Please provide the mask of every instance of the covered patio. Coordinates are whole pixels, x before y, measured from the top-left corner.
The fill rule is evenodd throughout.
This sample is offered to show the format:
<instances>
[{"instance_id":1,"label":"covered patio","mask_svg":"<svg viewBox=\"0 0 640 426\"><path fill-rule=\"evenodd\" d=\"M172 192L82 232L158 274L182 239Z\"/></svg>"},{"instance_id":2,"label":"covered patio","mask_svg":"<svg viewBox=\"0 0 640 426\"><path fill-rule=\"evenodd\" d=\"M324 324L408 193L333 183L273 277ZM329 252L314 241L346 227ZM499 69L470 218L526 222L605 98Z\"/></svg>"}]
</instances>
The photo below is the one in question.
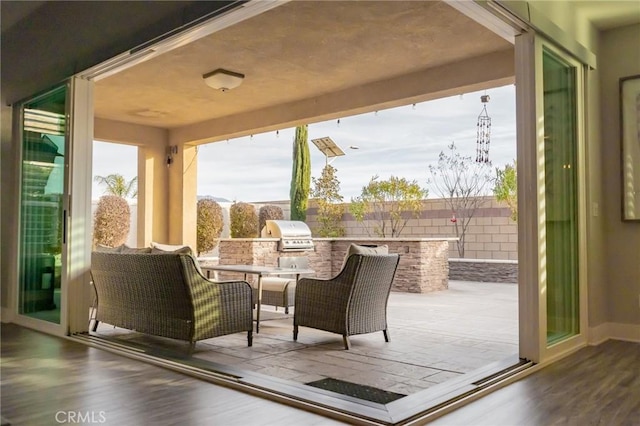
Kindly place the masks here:
<instances>
[{"instance_id":1,"label":"covered patio","mask_svg":"<svg viewBox=\"0 0 640 426\"><path fill-rule=\"evenodd\" d=\"M302 2L282 2L276 7L221 29L161 54L162 48L149 53L150 59L134 64L125 64L119 72L95 70L94 116L94 136L97 140L138 146L138 246L148 246L151 241L195 246L198 161L198 149L201 145L369 112L512 84L514 80L514 48L512 42L477 23L443 1L410 2ZM202 77L218 67L245 75L240 86L224 92L207 87Z\"/></svg>"},{"instance_id":2,"label":"covered patio","mask_svg":"<svg viewBox=\"0 0 640 426\"><path fill-rule=\"evenodd\" d=\"M160 55L151 53L150 59L95 78L95 140L138 145L138 212L137 241L140 248L154 242L195 246L198 157L199 145L322 121L506 85L514 82L514 51L512 35L497 35L445 2L287 2ZM250 349L238 334L199 342L189 362L207 361L212 369L229 371L241 376L247 372L297 383L307 383L324 378L335 378L406 395L418 392L518 353L517 285L475 284L460 282L446 291L424 295L392 293L389 306L390 343L386 344L381 333L353 337L353 348L346 353L341 346L342 337L301 327L298 343L292 341L292 319L275 312L272 319L264 322ZM133 334L101 324L98 333L103 337L123 339L133 345L183 360L186 348L179 342ZM239 87L223 92L206 87L201 76L219 67L246 75Z\"/></svg>"},{"instance_id":3,"label":"covered patio","mask_svg":"<svg viewBox=\"0 0 640 426\"><path fill-rule=\"evenodd\" d=\"M263 378L278 383L280 379L293 383L304 384L328 378L344 381L402 395L409 395L429 389L436 390L445 382L494 364L517 357L518 350L518 319L517 284L450 281L448 290L422 294L392 292L389 300L388 313L391 342L385 343L381 332L352 337L352 348L345 352L340 335L302 327L297 342L292 339L292 312L288 315L265 306L259 334L255 335L253 347L246 347L246 336L241 333L199 341L192 356L186 355L187 343L178 341L149 336L101 324L93 335L150 353L211 370L239 376L256 373Z\"/></svg>"}]
</instances>

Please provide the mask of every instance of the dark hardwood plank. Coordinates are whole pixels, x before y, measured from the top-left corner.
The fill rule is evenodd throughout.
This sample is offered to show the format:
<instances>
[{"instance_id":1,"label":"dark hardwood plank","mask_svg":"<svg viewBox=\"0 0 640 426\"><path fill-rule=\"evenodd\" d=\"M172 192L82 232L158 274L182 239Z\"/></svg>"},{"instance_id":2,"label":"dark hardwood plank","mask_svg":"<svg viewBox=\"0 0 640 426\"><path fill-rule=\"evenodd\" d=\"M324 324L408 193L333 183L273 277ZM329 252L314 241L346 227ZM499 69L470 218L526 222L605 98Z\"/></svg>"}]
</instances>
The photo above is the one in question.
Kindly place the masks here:
<instances>
[{"instance_id":1,"label":"dark hardwood plank","mask_svg":"<svg viewBox=\"0 0 640 426\"><path fill-rule=\"evenodd\" d=\"M433 425L472 425L476 426L515 425L601 425L605 426L640 425L640 344L611 340L598 346L585 348L515 383L490 394L432 422Z\"/></svg>"},{"instance_id":2,"label":"dark hardwood plank","mask_svg":"<svg viewBox=\"0 0 640 426\"><path fill-rule=\"evenodd\" d=\"M56 425L56 413L61 412L58 420L63 420L70 412L92 417L96 424L115 425L299 425L323 425L342 424L331 419L199 380L90 347L9 324L2 324L2 352L1 415L13 425Z\"/></svg>"},{"instance_id":3,"label":"dark hardwood plank","mask_svg":"<svg viewBox=\"0 0 640 426\"><path fill-rule=\"evenodd\" d=\"M166 425L327 425L340 423L328 418L219 386L73 342L8 324L2 324L2 352L1 415L13 425L56 425L56 412L92 414L98 422L103 414L106 425L138 425L143 424ZM490 394L432 422L433 425L495 426L524 425L577 425L640 426L640 344L620 341L609 341L596 347L588 347L515 383Z\"/></svg>"}]
</instances>

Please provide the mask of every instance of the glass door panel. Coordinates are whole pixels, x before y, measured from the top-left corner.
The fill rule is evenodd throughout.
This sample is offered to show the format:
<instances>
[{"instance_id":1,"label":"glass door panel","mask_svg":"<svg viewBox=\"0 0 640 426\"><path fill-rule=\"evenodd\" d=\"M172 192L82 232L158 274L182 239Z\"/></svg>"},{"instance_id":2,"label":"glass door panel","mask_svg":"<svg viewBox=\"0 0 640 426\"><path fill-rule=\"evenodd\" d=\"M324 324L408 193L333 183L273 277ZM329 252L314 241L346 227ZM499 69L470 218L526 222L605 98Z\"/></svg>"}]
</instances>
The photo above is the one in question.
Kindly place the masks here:
<instances>
[{"instance_id":1,"label":"glass door panel","mask_svg":"<svg viewBox=\"0 0 640 426\"><path fill-rule=\"evenodd\" d=\"M61 290L63 278L63 258L66 228L64 198L65 192L67 153L67 89L65 85L31 101L24 103L21 110L22 126L22 145L20 211L20 230L18 310L20 314L58 324L61 319Z\"/></svg>"},{"instance_id":2,"label":"glass door panel","mask_svg":"<svg viewBox=\"0 0 640 426\"><path fill-rule=\"evenodd\" d=\"M544 204L546 236L546 338L548 346L580 333L579 273L578 177L579 166L578 153L577 68L550 50L544 47L542 53L543 81L545 200Z\"/></svg>"}]
</instances>

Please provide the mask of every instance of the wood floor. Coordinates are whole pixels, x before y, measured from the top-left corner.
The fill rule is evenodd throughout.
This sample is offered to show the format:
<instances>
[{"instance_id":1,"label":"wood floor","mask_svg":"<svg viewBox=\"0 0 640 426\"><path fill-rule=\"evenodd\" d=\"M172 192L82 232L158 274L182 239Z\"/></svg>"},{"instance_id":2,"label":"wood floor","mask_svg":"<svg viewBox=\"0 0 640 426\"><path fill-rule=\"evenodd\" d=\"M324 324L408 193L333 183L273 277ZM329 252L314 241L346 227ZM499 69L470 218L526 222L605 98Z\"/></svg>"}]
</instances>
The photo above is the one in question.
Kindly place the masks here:
<instances>
[{"instance_id":1,"label":"wood floor","mask_svg":"<svg viewBox=\"0 0 640 426\"><path fill-rule=\"evenodd\" d=\"M569 425L640 426L640 344L611 340L598 346L587 347L517 382L488 395L430 424L435 425L471 425L475 426L520 425Z\"/></svg>"},{"instance_id":2,"label":"wood floor","mask_svg":"<svg viewBox=\"0 0 640 426\"><path fill-rule=\"evenodd\" d=\"M87 416L81 424L90 424L92 415L95 424L126 426L151 425L205 425L209 426L256 425L322 425L341 424L327 418L212 384L77 343L39 333L10 324L2 324L1 397L2 417L14 425L36 426L63 423L77 423L68 420L68 415Z\"/></svg>"},{"instance_id":3,"label":"wood floor","mask_svg":"<svg viewBox=\"0 0 640 426\"><path fill-rule=\"evenodd\" d=\"M329 425L338 423L331 419L222 387L66 340L42 334L13 325L2 324L1 397L1 416L13 425L48 425L60 423L91 423L111 425L280 425ZM607 425L640 425L640 344L610 341L597 347L589 347L528 377L434 421L433 425ZM77 422L81 415L84 422Z\"/></svg>"}]
</instances>

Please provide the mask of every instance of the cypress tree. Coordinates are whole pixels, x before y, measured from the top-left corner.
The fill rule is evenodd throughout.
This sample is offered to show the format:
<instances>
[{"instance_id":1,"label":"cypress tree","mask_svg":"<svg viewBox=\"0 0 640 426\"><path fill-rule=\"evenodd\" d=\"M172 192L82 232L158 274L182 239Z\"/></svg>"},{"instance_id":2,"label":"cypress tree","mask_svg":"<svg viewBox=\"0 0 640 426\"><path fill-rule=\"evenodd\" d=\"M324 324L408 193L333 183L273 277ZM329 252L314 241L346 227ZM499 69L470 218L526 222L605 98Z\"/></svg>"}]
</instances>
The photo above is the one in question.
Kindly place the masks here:
<instances>
[{"instance_id":1,"label":"cypress tree","mask_svg":"<svg viewBox=\"0 0 640 426\"><path fill-rule=\"evenodd\" d=\"M305 221L311 180L311 172L310 155L308 143L308 125L296 126L296 130L293 148L293 161L291 187L290 192L291 214L291 220L296 220Z\"/></svg>"}]
</instances>

